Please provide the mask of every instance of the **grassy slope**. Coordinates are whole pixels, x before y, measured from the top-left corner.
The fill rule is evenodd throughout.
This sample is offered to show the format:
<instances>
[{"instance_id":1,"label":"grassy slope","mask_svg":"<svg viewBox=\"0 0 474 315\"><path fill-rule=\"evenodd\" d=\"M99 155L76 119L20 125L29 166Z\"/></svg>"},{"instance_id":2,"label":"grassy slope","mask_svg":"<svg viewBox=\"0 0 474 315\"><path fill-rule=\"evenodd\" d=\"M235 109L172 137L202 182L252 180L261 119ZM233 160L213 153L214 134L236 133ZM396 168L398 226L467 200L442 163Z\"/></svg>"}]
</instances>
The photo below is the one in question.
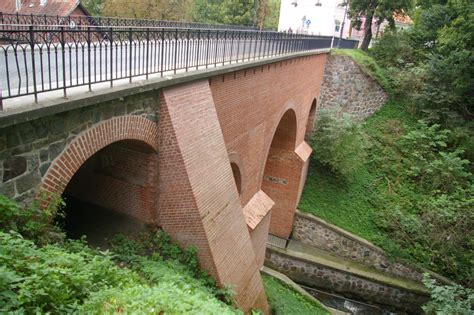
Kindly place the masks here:
<instances>
[{"instance_id":1,"label":"grassy slope","mask_svg":"<svg viewBox=\"0 0 474 315\"><path fill-rule=\"evenodd\" d=\"M348 181L337 177L313 158L311 162L305 187L299 206L300 210L310 213L379 245L393 255L406 257L398 248L394 242L373 222L377 209L372 201L378 194L374 189L374 184L377 180L376 174L372 174L367 166L362 167L354 173ZM415 121L404 104L393 101L389 101L376 113L364 121L363 128L366 133L375 138L381 135L381 127L388 123L396 122L397 124L412 125ZM389 82L381 68L366 54L359 50L333 50L332 54L346 55L353 58L363 71L387 89Z\"/></svg>"},{"instance_id":2,"label":"grassy slope","mask_svg":"<svg viewBox=\"0 0 474 315\"><path fill-rule=\"evenodd\" d=\"M299 315L310 314L317 315L328 314L325 310L315 303L291 288L279 280L268 275L262 275L265 289L272 312L272 314L277 315L281 314L288 315Z\"/></svg>"}]
</instances>

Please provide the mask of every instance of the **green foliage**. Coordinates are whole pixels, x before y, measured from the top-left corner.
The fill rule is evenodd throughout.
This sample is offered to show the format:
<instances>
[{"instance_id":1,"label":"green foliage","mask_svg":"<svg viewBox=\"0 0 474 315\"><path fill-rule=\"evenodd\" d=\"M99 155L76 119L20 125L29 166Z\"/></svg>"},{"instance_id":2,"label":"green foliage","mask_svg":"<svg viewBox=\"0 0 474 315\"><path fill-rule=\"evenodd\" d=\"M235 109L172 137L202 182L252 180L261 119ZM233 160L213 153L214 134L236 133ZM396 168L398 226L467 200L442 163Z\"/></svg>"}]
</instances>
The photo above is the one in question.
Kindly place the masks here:
<instances>
[{"instance_id":1,"label":"green foliage","mask_svg":"<svg viewBox=\"0 0 474 315\"><path fill-rule=\"evenodd\" d=\"M363 165L366 159L366 151L368 144L367 140L361 132L359 125L353 122L349 115L346 114L338 115L332 112L322 111L319 118L316 129L312 138L312 146L318 160L322 163L328 166L336 173L347 177L362 165Z\"/></svg>"},{"instance_id":2,"label":"green foliage","mask_svg":"<svg viewBox=\"0 0 474 315\"><path fill-rule=\"evenodd\" d=\"M77 311L81 302L93 291L104 289L109 286L122 287L139 280L138 276L128 271L117 268L108 254L93 254L89 251L74 253L67 252L59 246L51 245L39 248L32 242L22 238L17 234L9 234L0 232L0 263L2 267L2 279L7 279L6 286L2 286L2 296L8 295L10 299L2 300L0 307L1 312L9 312L20 310L30 313L41 312L52 312L56 313Z\"/></svg>"},{"instance_id":3,"label":"green foliage","mask_svg":"<svg viewBox=\"0 0 474 315\"><path fill-rule=\"evenodd\" d=\"M262 275L263 282L272 313L272 314L277 315L281 314L287 315L320 314L327 314L329 313L313 301L302 295L284 283L277 279L267 275Z\"/></svg>"},{"instance_id":4,"label":"green foliage","mask_svg":"<svg viewBox=\"0 0 474 315\"><path fill-rule=\"evenodd\" d=\"M408 12L412 5L412 0L351 0L346 3L350 3L348 13L351 19L351 23L356 29L360 30L364 19L364 27L365 31L363 40L361 44L361 49L366 51L368 49L372 36L372 23L374 18L379 26L382 23L386 20L388 21L391 28L394 29L395 25L393 17L394 13Z\"/></svg>"},{"instance_id":5,"label":"green foliage","mask_svg":"<svg viewBox=\"0 0 474 315\"><path fill-rule=\"evenodd\" d=\"M424 274L423 284L430 290L432 300L422 307L426 314L451 315L464 315L473 314L474 296L474 290L464 288L458 285L442 286L437 285L434 279L430 278L428 274Z\"/></svg>"},{"instance_id":6,"label":"green foliage","mask_svg":"<svg viewBox=\"0 0 474 315\"><path fill-rule=\"evenodd\" d=\"M63 199L57 197L53 197L47 208L40 208L41 198L35 201L29 207L23 207L0 194L0 231L16 231L25 237L33 240L39 244L45 244L54 241L61 241L64 237L64 233L56 226L52 222L54 218L64 215L62 211L64 205Z\"/></svg>"},{"instance_id":7,"label":"green foliage","mask_svg":"<svg viewBox=\"0 0 474 315\"><path fill-rule=\"evenodd\" d=\"M371 55L382 65L387 68L390 75L401 96L414 100L414 105L419 111L438 116L442 123L455 112L467 119L472 119L474 112L474 56L472 52L474 48L474 2L465 0L452 0L445 3L425 3L414 12L415 26L409 30L400 32L388 32L377 42L371 50Z\"/></svg>"},{"instance_id":8,"label":"green foliage","mask_svg":"<svg viewBox=\"0 0 474 315\"><path fill-rule=\"evenodd\" d=\"M380 67L368 54L363 51L359 49L331 49L331 54L350 56L357 64L363 72L374 80L382 86L386 91L390 91L392 87L389 79L385 70Z\"/></svg>"},{"instance_id":9,"label":"green foliage","mask_svg":"<svg viewBox=\"0 0 474 315\"><path fill-rule=\"evenodd\" d=\"M361 165L352 172L349 180L337 178L317 161L312 161L299 209L309 212L365 238L373 242L394 256L408 259L447 276L468 286L473 286L474 276L471 266L474 259L474 233L471 227L474 226L473 176L462 148L467 134L465 129L446 129L438 124L429 123L425 120L417 121L409 105L392 101L383 106L381 110L365 121L360 130L371 144L365 149L369 158L366 164Z\"/></svg>"},{"instance_id":10,"label":"green foliage","mask_svg":"<svg viewBox=\"0 0 474 315\"><path fill-rule=\"evenodd\" d=\"M195 248L183 249L172 243L168 235L161 231L153 231L143 234L139 240L131 240L122 236L115 240L113 248L115 252L103 252L89 248L84 241L72 241L59 238L60 242L52 244L51 233L58 233L59 229L52 224L57 207L43 210L36 206L23 209L16 203L0 195L1 224L0 239L0 313L81 313L86 314L139 313L158 314L162 313L179 314L193 312L209 314L230 314L239 312L221 301L232 304L232 291L228 288L217 288L213 279L199 269ZM31 237L34 241L23 238Z\"/></svg>"},{"instance_id":11,"label":"green foliage","mask_svg":"<svg viewBox=\"0 0 474 315\"><path fill-rule=\"evenodd\" d=\"M192 16L193 20L197 22L239 25L243 25L250 26L254 24L254 12L253 1L247 0L243 1L233 0L215 0L211 1L203 0L196 0L193 5Z\"/></svg>"}]
</instances>

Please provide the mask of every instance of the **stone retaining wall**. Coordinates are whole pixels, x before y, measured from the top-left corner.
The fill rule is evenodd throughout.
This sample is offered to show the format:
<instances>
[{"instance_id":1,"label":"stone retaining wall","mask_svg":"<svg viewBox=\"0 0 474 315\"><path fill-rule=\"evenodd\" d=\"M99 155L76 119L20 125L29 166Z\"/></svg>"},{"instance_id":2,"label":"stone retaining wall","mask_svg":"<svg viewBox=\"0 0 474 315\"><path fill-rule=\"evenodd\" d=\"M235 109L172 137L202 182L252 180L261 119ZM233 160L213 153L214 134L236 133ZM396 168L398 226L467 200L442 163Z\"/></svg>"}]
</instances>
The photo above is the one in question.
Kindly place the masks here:
<instances>
[{"instance_id":1,"label":"stone retaining wall","mask_svg":"<svg viewBox=\"0 0 474 315\"><path fill-rule=\"evenodd\" d=\"M419 281L423 280L423 272L429 272L434 277L443 282L450 282L441 276L419 267L393 260L380 248L361 238L328 223L314 216L297 211L295 217L292 238L301 242L333 253L341 257L350 259L364 264L375 269L410 280Z\"/></svg>"},{"instance_id":2,"label":"stone retaining wall","mask_svg":"<svg viewBox=\"0 0 474 315\"><path fill-rule=\"evenodd\" d=\"M369 116L375 112L387 101L388 97L382 88L371 78L365 74L353 60L351 57L331 54L328 57L325 69L324 80L321 87L321 91L319 103L319 108L322 109L334 110L338 112L349 113L357 120L361 120Z\"/></svg>"},{"instance_id":3,"label":"stone retaining wall","mask_svg":"<svg viewBox=\"0 0 474 315\"><path fill-rule=\"evenodd\" d=\"M297 283L313 287L324 289L332 292L336 292L345 296L383 305L391 306L400 309L413 313L422 313L420 306L429 301L429 296L418 292L414 292L374 281L351 273L336 269L300 258L293 257L271 247L267 247L265 265L284 274Z\"/></svg>"}]
</instances>

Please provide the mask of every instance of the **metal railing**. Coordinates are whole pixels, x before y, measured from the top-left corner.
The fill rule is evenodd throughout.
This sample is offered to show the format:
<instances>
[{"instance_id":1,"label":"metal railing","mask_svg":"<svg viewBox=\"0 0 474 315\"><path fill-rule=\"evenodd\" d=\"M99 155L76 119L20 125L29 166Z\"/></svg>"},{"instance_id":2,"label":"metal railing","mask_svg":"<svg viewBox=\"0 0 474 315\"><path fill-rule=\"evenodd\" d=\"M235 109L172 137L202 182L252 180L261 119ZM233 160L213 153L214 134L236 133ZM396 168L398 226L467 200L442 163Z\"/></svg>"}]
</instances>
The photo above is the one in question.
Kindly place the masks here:
<instances>
[{"instance_id":1,"label":"metal railing","mask_svg":"<svg viewBox=\"0 0 474 315\"><path fill-rule=\"evenodd\" d=\"M131 82L136 76L147 80L150 75L157 76L207 68L322 48L330 48L334 41L333 37L312 36L308 35L253 31L180 28L138 28L83 26L73 29L63 26L32 26L18 25L13 29L0 31L0 72L0 111L1 100L33 94L37 103L38 94L49 91L62 90L65 98L69 88L85 86L91 91L94 84L109 82L112 87L117 80L127 80Z\"/></svg>"},{"instance_id":2,"label":"metal railing","mask_svg":"<svg viewBox=\"0 0 474 315\"><path fill-rule=\"evenodd\" d=\"M110 26L133 27L161 27L184 28L211 29L247 30L258 30L254 27L250 26L214 24L192 22L142 19L123 18L96 16L84 16L76 15L64 16L24 14L9 14L0 12L0 26L4 29L8 29L10 25L61 25L73 28L81 26Z\"/></svg>"}]
</instances>

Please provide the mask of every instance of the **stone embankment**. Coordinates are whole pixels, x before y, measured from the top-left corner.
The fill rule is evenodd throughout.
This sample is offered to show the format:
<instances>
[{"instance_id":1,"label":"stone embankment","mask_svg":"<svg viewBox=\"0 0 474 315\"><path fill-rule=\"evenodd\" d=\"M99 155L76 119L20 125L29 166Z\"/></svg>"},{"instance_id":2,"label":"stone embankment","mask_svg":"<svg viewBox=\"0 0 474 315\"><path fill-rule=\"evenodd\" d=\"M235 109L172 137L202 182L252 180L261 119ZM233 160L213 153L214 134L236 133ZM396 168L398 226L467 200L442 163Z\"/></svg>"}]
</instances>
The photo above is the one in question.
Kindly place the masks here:
<instances>
[{"instance_id":1,"label":"stone embankment","mask_svg":"<svg viewBox=\"0 0 474 315\"><path fill-rule=\"evenodd\" d=\"M421 313L421 305L427 302L430 295L421 283L389 275L348 259L345 259L295 240L289 240L286 249L270 245L267 248L265 265L284 274L297 283L308 286L340 294L350 298L385 306L389 308L415 313Z\"/></svg>"},{"instance_id":2,"label":"stone embankment","mask_svg":"<svg viewBox=\"0 0 474 315\"><path fill-rule=\"evenodd\" d=\"M363 72L351 57L342 55L330 54L327 61L319 101L319 110L323 109L343 113L348 113L356 120L362 120L373 114L387 101L388 97L387 93L371 78Z\"/></svg>"}]
</instances>

